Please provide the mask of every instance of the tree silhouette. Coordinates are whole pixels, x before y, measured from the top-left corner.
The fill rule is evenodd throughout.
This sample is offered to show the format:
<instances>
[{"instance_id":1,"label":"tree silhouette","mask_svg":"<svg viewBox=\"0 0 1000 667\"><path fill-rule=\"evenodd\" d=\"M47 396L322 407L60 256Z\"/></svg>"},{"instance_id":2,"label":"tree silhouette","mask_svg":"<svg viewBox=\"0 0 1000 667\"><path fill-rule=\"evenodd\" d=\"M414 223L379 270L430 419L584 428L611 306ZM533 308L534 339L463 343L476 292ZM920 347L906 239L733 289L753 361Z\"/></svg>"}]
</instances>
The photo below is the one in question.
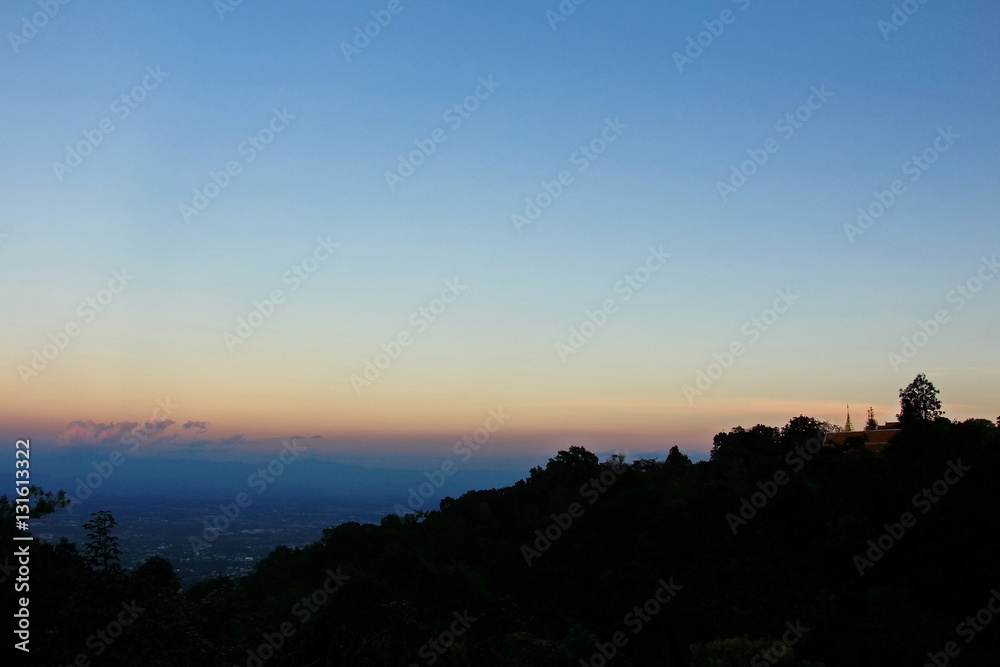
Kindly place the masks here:
<instances>
[{"instance_id":1,"label":"tree silhouette","mask_svg":"<svg viewBox=\"0 0 1000 667\"><path fill-rule=\"evenodd\" d=\"M874 411L872 407L869 407L868 411L868 415L866 423L864 430L869 431L877 430L878 423L874 416Z\"/></svg>"},{"instance_id":2,"label":"tree silhouette","mask_svg":"<svg viewBox=\"0 0 1000 667\"><path fill-rule=\"evenodd\" d=\"M922 421L932 421L943 415L940 401L937 397L938 391L922 372L904 389L899 389L899 395L901 402L901 411L897 416L900 422L904 424Z\"/></svg>"},{"instance_id":3,"label":"tree silhouette","mask_svg":"<svg viewBox=\"0 0 1000 667\"><path fill-rule=\"evenodd\" d=\"M609 456L605 464L616 470L623 468L625 465L626 454L620 453L613 453L609 455Z\"/></svg>"},{"instance_id":4,"label":"tree silhouette","mask_svg":"<svg viewBox=\"0 0 1000 667\"><path fill-rule=\"evenodd\" d=\"M670 466L678 466L691 465L692 463L689 457L681 452L676 444L670 448L668 455L665 460L665 463Z\"/></svg>"},{"instance_id":5,"label":"tree silhouette","mask_svg":"<svg viewBox=\"0 0 1000 667\"><path fill-rule=\"evenodd\" d=\"M119 560L122 553L117 537L111 534L111 529L118 525L110 511L100 510L95 513L91 513L92 520L81 526L88 531L87 541L84 547L84 558L93 569L108 571L121 569Z\"/></svg>"},{"instance_id":6,"label":"tree silhouette","mask_svg":"<svg viewBox=\"0 0 1000 667\"><path fill-rule=\"evenodd\" d=\"M65 491L61 490L55 495L49 491L45 491L36 485L30 485L27 498L34 500L28 516L32 518L39 518L55 512L69 505L70 501L67 497ZM8 498L7 494L2 494L0 498L0 521L5 523L13 521L15 514L15 502Z\"/></svg>"},{"instance_id":7,"label":"tree silhouette","mask_svg":"<svg viewBox=\"0 0 1000 667\"><path fill-rule=\"evenodd\" d=\"M822 440L826 430L824 423L813 418L801 415L790 420L780 431L780 438L782 446L787 449L806 444L812 439Z\"/></svg>"},{"instance_id":8,"label":"tree silhouette","mask_svg":"<svg viewBox=\"0 0 1000 667\"><path fill-rule=\"evenodd\" d=\"M713 438L713 447L710 453L710 460L736 466L744 465L749 459L779 452L780 429L759 424L748 430L741 426L733 427L728 433L720 432Z\"/></svg>"},{"instance_id":9,"label":"tree silhouette","mask_svg":"<svg viewBox=\"0 0 1000 667\"><path fill-rule=\"evenodd\" d=\"M560 450L555 457L549 459L544 469L537 466L530 469L530 479L548 478L554 480L585 478L599 472L599 457L580 446L572 446L567 450Z\"/></svg>"}]
</instances>

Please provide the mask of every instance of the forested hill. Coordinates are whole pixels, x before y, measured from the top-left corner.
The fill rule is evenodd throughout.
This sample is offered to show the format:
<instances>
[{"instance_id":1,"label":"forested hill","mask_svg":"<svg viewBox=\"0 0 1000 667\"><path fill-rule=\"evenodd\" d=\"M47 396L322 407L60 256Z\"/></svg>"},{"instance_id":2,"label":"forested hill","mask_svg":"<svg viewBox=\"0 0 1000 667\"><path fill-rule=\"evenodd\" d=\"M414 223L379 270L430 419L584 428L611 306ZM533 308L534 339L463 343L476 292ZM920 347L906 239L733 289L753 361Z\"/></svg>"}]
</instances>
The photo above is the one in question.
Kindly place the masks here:
<instances>
[{"instance_id":1,"label":"forested hill","mask_svg":"<svg viewBox=\"0 0 1000 667\"><path fill-rule=\"evenodd\" d=\"M716 436L710 461L693 464L675 448L666 460L603 461L580 447L562 452L512 487L468 493L427 514L385 517L379 525L345 524L325 530L323 539L303 549L278 548L243 580L213 579L180 594L168 562L153 560L134 572L97 570L67 545L38 554L34 564L38 596L31 609L36 625L33 664L67 664L82 651L101 665L502 665L907 665L939 664L992 665L1000 651L1000 621L988 607L1000 610L1000 442L998 426L987 420L911 422L884 453L874 454L850 441L848 448L819 447L819 423L800 416L782 428L736 428ZM133 599L145 610L97 659L87 639Z\"/></svg>"}]
</instances>

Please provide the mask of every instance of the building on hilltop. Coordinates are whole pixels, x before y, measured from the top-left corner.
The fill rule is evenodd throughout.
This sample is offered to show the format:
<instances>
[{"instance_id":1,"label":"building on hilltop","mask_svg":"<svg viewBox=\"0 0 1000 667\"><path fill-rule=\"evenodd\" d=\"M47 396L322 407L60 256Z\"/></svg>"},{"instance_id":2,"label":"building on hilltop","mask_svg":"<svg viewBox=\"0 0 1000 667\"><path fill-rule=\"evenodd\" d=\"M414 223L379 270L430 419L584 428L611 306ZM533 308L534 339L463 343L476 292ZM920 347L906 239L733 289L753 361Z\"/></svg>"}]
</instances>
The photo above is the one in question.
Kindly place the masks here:
<instances>
[{"instance_id":1,"label":"building on hilltop","mask_svg":"<svg viewBox=\"0 0 1000 667\"><path fill-rule=\"evenodd\" d=\"M826 434L823 442L824 446L842 446L851 438L863 437L865 448L876 453L883 451L890 443L893 438L901 432L900 425L898 421L877 425L875 429L868 429L860 431L854 430L848 404L847 420L843 430L838 432L830 432Z\"/></svg>"}]
</instances>

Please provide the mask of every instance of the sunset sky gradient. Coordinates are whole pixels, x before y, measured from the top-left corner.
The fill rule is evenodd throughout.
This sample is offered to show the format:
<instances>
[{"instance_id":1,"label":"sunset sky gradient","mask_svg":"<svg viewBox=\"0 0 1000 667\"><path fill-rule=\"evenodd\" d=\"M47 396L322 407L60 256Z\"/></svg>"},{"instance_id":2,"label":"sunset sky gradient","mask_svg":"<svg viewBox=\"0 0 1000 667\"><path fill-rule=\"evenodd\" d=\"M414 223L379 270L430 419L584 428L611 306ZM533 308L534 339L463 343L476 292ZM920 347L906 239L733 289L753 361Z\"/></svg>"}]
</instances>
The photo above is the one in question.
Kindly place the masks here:
<instances>
[{"instance_id":1,"label":"sunset sky gradient","mask_svg":"<svg viewBox=\"0 0 1000 667\"><path fill-rule=\"evenodd\" d=\"M6 39L0 54L2 160L0 164L0 437L50 448L110 447L138 423L159 421L142 456L239 457L264 455L280 437L310 437L312 455L342 460L434 462L501 408L510 416L471 465L502 465L506 457L543 459L570 445L638 452L710 449L712 434L739 424L783 424L799 413L843 423L847 402L858 425L870 404L881 421L895 417L898 391L921 371L938 387L949 418L1000 415L999 279L996 273L1000 138L1000 7L988 0L923 4L892 32L893 3L587 2L556 23L559 2L244 2L221 15L210 0L62 5L30 39ZM21 35L40 5L18 0L0 8L2 32ZM684 390L735 344L744 351L691 402ZM350 380L402 335L410 341L368 386ZM583 346L562 358L557 348L609 301L613 307ZM402 9L355 53L342 47L390 4ZM229 335L278 289L281 296L251 335L234 344ZM899 180L892 203L861 232L845 229ZM23 370L69 327L78 333L34 374ZM903 364L890 360L922 327L935 331ZM386 178L419 147L434 147L406 177ZM720 195L719 183L757 155L744 184ZM529 225L516 225L528 199L548 204ZM102 135L75 168L67 152ZM217 194L196 215L197 191ZM795 298L772 318L779 291ZM652 271L648 259L658 251L670 257ZM177 406L169 416L156 412L159 399Z\"/></svg>"}]
</instances>

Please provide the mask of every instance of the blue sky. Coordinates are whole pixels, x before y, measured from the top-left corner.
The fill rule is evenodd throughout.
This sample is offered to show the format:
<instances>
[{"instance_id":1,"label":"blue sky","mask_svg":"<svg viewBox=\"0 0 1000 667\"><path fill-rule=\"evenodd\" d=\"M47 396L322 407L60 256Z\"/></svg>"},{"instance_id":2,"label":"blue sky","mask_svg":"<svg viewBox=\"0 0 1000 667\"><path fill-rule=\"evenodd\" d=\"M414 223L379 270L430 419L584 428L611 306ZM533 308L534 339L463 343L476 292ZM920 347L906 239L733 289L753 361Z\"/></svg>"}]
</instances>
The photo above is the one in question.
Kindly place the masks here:
<instances>
[{"instance_id":1,"label":"blue sky","mask_svg":"<svg viewBox=\"0 0 1000 667\"><path fill-rule=\"evenodd\" d=\"M900 388L922 371L940 388L947 413L956 418L997 416L999 359L996 344L998 285L989 261L997 253L999 9L991 2L925 3L890 32L893 3L586 2L556 24L559 2L464 3L407 1L349 62L343 47L390 2L280 4L249 0L223 13L209 0L168 4L68 2L32 34L42 3L15 1L3 7L0 193L0 303L5 435L56 443L73 420L98 425L147 419L156 399L169 396L184 407L174 420L212 422L205 439L218 452L296 433L322 435L317 451L336 457L441 456L499 405L515 415L497 434L491 456L546 456L563 446L708 449L712 434L737 424L782 423L801 413L841 422L846 401L891 420ZM92 321L83 321L77 304L100 293L123 267L135 277ZM536 220L518 230L511 220L565 171L573 178ZM558 349L609 298L617 308L579 350L563 359ZM414 338L360 393L353 378L402 332ZM232 349L224 341L276 289L285 297L259 328ZM671 256L627 301L615 285L645 263L653 247ZM468 287L424 331L410 317L435 302L450 279ZM29 360L72 320L82 331L35 375ZM902 192L862 234L844 232L897 179ZM285 273L312 256L323 239L338 246L295 291ZM724 200L717 185L767 145L767 160ZM743 325L767 312L781 289L796 296L790 308L752 338ZM745 351L695 396L684 392L735 342ZM52 166L102 127L114 128L69 172ZM391 190L385 176L428 141L435 151ZM942 309L947 318L904 363L891 358ZM182 213L213 180L228 182L197 216ZM580 163L580 151L610 127L617 128L601 153ZM980 271L982 284L972 299L948 297ZM455 123L447 110L470 99L475 108ZM778 122L796 112L809 117L791 133ZM927 150L935 160L924 171L906 165ZM679 69L690 39L705 46Z\"/></svg>"}]
</instances>

